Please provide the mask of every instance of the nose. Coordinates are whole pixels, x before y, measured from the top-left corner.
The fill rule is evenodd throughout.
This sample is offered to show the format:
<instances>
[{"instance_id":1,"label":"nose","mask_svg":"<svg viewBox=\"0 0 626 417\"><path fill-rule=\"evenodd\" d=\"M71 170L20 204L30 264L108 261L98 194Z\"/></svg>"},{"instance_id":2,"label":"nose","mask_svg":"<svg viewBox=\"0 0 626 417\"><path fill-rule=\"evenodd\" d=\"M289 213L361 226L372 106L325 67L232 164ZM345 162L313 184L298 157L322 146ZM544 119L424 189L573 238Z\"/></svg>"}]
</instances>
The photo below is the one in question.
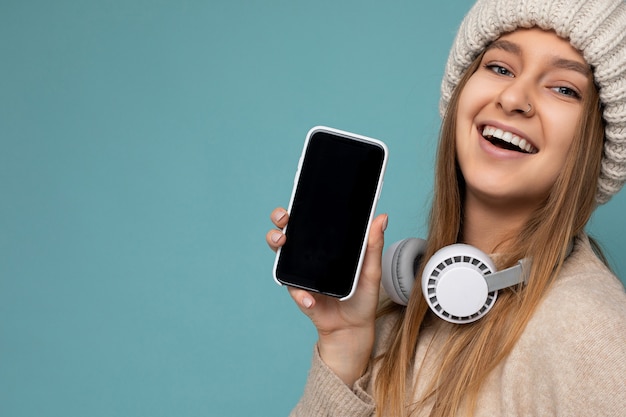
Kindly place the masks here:
<instances>
[{"instance_id":1,"label":"nose","mask_svg":"<svg viewBox=\"0 0 626 417\"><path fill-rule=\"evenodd\" d=\"M534 114L534 107L531 102L530 95L531 87L528 82L520 78L515 78L504 87L497 98L499 107L507 114L521 114L527 116Z\"/></svg>"}]
</instances>

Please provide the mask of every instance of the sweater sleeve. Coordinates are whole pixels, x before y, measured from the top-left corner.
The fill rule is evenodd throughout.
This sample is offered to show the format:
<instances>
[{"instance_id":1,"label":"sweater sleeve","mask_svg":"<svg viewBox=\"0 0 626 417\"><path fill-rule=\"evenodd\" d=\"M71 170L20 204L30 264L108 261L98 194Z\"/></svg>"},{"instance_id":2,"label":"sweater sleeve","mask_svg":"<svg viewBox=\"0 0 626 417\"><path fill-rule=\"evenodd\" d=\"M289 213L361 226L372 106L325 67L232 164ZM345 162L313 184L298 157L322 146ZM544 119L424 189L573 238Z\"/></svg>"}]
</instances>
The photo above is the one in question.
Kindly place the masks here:
<instances>
[{"instance_id":1,"label":"sweater sleeve","mask_svg":"<svg viewBox=\"0 0 626 417\"><path fill-rule=\"evenodd\" d=\"M303 395L289 417L329 417L336 416L369 417L374 415L375 409L372 397L366 392L365 388L368 384L371 372L369 371L357 381L352 389L337 377L327 365L322 361L316 345L314 351L312 363Z\"/></svg>"}]
</instances>

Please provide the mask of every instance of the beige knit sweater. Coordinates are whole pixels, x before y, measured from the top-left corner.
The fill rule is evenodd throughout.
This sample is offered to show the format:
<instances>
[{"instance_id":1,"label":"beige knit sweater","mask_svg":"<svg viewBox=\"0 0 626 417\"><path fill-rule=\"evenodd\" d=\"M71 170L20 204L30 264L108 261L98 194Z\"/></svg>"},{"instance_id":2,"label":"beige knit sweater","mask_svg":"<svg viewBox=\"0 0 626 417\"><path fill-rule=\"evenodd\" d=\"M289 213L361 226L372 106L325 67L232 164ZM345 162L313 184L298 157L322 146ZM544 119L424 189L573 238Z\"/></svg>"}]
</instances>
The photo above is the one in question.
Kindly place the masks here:
<instances>
[{"instance_id":1,"label":"beige knit sweater","mask_svg":"<svg viewBox=\"0 0 626 417\"><path fill-rule=\"evenodd\" d=\"M475 417L512 416L605 416L626 417L626 295L623 285L595 256L587 238L584 236L577 240L573 251L565 263L558 281L551 288L508 357L497 366L481 389L475 413ZM369 371L350 389L323 363L315 349L312 364L303 396L291 414L292 417L338 416L374 416L375 406L371 395L375 371ZM415 399L421 398L435 366L434 354L443 345L451 325L438 320L436 324L423 330L417 343L415 375L420 374ZM386 349L387 336L396 318L387 316L378 325L374 355ZM427 416L431 410L429 405L415 412L415 416Z\"/></svg>"}]
</instances>

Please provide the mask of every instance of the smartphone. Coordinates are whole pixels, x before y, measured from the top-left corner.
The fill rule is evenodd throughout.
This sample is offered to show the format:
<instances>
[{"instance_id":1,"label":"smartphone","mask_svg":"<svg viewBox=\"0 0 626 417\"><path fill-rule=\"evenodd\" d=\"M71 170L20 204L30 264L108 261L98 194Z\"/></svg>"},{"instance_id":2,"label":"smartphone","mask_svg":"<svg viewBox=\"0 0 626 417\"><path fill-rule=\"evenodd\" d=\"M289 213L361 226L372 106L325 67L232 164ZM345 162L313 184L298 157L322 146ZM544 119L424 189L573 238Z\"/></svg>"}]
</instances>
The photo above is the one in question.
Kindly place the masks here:
<instances>
[{"instance_id":1,"label":"smartphone","mask_svg":"<svg viewBox=\"0 0 626 417\"><path fill-rule=\"evenodd\" d=\"M308 132L298 166L288 210L290 216L288 224L284 231L287 243L277 251L274 267L274 279L278 284L296 287L343 299L349 299L355 291L365 252L370 227L382 187L388 156L387 146L379 140L323 126L316 126Z\"/></svg>"}]
</instances>

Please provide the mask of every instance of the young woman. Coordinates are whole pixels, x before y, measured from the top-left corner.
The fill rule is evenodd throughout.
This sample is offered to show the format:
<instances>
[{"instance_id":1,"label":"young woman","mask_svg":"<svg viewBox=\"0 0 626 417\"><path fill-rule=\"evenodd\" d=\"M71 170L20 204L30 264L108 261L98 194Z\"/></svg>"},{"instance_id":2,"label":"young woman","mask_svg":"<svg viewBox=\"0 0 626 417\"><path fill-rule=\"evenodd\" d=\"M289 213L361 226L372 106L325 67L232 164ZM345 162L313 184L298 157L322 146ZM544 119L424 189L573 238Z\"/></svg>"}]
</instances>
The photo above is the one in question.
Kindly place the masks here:
<instances>
[{"instance_id":1,"label":"young woman","mask_svg":"<svg viewBox=\"0 0 626 417\"><path fill-rule=\"evenodd\" d=\"M380 215L373 222L357 294L345 302L291 288L290 295L317 328L319 337L305 391L292 416L561 416L626 416L626 296L623 286L602 261L584 229L595 207L619 191L626 179L626 3L622 0L478 0L463 22L452 49L442 85L441 111L443 118L425 260L442 247L463 241L491 255L499 270L512 266L520 259L532 259L528 282L502 291L490 312L478 321L463 325L447 323L431 312L417 284L406 307L379 300L383 238L388 216ZM273 250L284 244L285 236L275 228L265 237ZM283 208L272 212L273 224L282 229L289 217Z\"/></svg>"}]
</instances>

